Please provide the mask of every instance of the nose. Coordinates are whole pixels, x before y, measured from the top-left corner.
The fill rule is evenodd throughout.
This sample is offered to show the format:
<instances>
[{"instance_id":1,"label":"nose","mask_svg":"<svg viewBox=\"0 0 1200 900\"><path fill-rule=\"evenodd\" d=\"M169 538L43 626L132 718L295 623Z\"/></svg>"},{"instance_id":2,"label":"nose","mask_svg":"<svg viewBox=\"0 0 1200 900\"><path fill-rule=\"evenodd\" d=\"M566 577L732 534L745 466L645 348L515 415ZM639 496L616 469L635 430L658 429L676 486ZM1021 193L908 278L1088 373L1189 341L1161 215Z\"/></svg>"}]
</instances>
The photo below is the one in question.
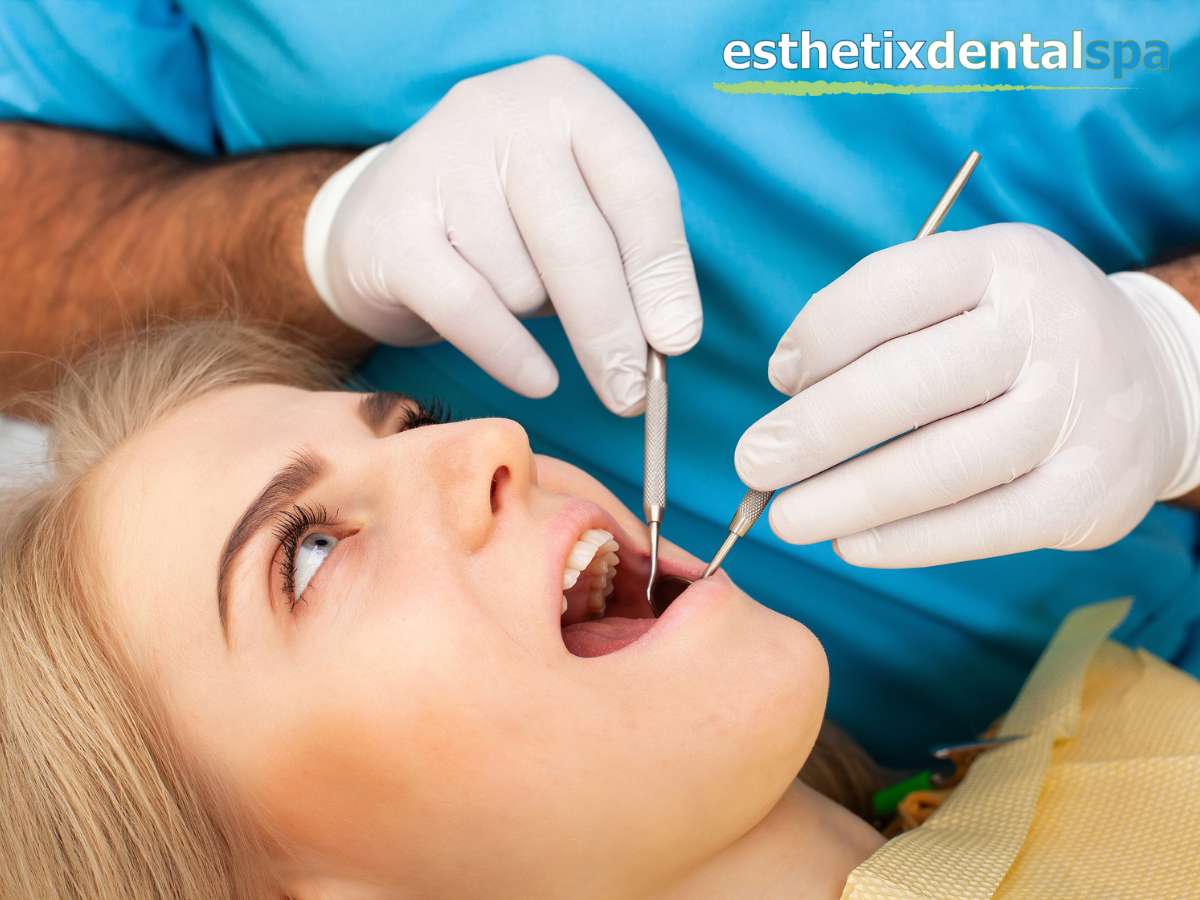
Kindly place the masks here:
<instances>
[{"instance_id":1,"label":"nose","mask_svg":"<svg viewBox=\"0 0 1200 900\"><path fill-rule=\"evenodd\" d=\"M488 540L501 517L526 500L535 478L533 456L525 430L513 420L494 418L452 423L428 429L429 444L425 449L426 478L432 486L438 520L445 533L458 536L462 549L470 552L482 547Z\"/></svg>"}]
</instances>

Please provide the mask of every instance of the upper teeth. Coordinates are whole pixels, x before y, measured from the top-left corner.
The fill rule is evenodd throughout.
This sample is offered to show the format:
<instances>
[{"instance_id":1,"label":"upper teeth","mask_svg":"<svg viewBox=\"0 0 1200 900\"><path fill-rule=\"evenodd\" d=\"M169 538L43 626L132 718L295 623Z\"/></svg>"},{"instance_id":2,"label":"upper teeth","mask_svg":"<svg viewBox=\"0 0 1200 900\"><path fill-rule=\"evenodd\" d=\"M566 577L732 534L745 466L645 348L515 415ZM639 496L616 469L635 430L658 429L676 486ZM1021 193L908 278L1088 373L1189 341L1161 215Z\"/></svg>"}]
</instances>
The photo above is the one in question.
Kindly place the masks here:
<instances>
[{"instance_id":1,"label":"upper teeth","mask_svg":"<svg viewBox=\"0 0 1200 900\"><path fill-rule=\"evenodd\" d=\"M565 593L577 583L582 572L586 571L592 576L587 601L589 611L601 615L605 609L605 600L611 595L618 561L617 553L619 546L611 533L601 529L591 529L584 532L569 553L563 570L562 587ZM566 613L568 604L564 593L562 611Z\"/></svg>"}]
</instances>

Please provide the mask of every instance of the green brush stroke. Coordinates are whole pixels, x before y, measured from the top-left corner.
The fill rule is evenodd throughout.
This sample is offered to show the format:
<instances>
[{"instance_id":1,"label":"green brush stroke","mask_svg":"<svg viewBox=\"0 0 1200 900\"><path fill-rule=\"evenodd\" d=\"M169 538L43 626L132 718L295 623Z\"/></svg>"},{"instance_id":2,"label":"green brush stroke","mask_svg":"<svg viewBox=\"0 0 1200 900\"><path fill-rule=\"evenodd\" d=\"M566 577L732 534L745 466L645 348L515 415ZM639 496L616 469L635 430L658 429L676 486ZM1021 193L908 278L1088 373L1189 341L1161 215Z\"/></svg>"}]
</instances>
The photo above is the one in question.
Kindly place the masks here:
<instances>
[{"instance_id":1,"label":"green brush stroke","mask_svg":"<svg viewBox=\"0 0 1200 900\"><path fill-rule=\"evenodd\" d=\"M1122 86L1087 86L1081 85L1003 84L911 85L863 81L839 82L802 80L798 81L748 81L731 83L717 82L712 84L716 90L729 94L764 94L798 96L817 96L843 94L898 94L902 95L921 94L949 94L987 92L1039 91L1125 91L1133 88Z\"/></svg>"}]
</instances>

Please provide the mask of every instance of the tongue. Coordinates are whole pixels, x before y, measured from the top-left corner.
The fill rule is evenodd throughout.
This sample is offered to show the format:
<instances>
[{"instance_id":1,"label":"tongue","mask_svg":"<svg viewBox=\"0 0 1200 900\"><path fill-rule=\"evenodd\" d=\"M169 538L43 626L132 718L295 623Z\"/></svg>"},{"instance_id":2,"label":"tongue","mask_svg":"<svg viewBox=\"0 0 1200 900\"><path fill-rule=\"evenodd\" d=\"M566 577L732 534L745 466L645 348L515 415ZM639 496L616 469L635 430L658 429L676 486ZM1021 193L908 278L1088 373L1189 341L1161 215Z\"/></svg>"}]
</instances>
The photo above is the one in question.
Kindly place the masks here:
<instances>
[{"instance_id":1,"label":"tongue","mask_svg":"<svg viewBox=\"0 0 1200 900\"><path fill-rule=\"evenodd\" d=\"M596 657L614 652L632 643L652 628L657 620L650 618L633 618L609 617L602 619L584 621L565 626L562 630L563 640L568 650L574 655L580 657Z\"/></svg>"}]
</instances>

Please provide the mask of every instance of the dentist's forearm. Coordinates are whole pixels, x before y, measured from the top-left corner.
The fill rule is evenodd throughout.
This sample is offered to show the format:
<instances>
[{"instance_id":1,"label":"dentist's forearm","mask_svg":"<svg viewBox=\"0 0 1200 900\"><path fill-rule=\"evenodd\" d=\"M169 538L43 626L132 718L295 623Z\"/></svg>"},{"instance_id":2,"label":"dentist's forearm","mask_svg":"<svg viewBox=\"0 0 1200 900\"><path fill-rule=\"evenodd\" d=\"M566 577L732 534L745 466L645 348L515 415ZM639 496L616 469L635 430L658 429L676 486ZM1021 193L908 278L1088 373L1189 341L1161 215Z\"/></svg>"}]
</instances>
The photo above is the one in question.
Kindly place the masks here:
<instances>
[{"instance_id":1,"label":"dentist's forearm","mask_svg":"<svg viewBox=\"0 0 1200 900\"><path fill-rule=\"evenodd\" d=\"M1174 261L1148 268L1147 272L1171 286L1200 312L1200 254L1183 257ZM1200 488L1173 500L1170 502L1200 510ZM1196 404L1200 407L1200 398L1194 398Z\"/></svg>"},{"instance_id":2,"label":"dentist's forearm","mask_svg":"<svg viewBox=\"0 0 1200 900\"><path fill-rule=\"evenodd\" d=\"M3 123L0 132L0 286L0 403L25 390L49 387L55 375L54 361L68 360L83 345L160 315L176 318L202 317L232 310L256 320L291 325L321 339L331 354L347 360L362 354L368 343L337 320L319 299L308 280L302 257L302 230L308 203L325 178L353 154L332 150L305 150L210 162L153 147L100 135L21 123Z\"/></svg>"},{"instance_id":3,"label":"dentist's forearm","mask_svg":"<svg viewBox=\"0 0 1200 900\"><path fill-rule=\"evenodd\" d=\"M1195 307L1200 309L1200 253L1148 268L1147 272L1173 287Z\"/></svg>"}]
</instances>

